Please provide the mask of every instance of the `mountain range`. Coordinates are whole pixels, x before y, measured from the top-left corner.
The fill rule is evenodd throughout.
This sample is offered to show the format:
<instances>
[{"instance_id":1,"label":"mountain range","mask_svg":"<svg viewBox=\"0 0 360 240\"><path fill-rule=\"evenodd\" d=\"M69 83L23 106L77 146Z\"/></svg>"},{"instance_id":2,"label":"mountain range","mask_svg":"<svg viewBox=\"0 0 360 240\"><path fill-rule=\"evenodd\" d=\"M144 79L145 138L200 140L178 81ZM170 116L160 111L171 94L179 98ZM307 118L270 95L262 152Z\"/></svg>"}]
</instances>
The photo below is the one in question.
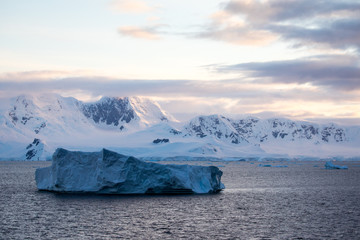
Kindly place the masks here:
<instances>
[{"instance_id":1,"label":"mountain range","mask_svg":"<svg viewBox=\"0 0 360 240\"><path fill-rule=\"evenodd\" d=\"M239 160L243 159L300 158L304 159L335 158L339 159L350 158L354 159L360 158L360 126L341 126L333 123L321 124L280 118L262 119L249 116L241 119L232 119L222 115L198 116L186 122L179 122L173 116L162 109L159 104L150 99L139 97L103 97L99 101L90 103L80 101L74 98L51 94L46 94L38 96L25 95L3 100L0 107L0 159L27 160L48 160L56 148L60 147L72 150L96 151L102 148L107 148L128 155L150 160L166 159L170 160L215 159Z\"/></svg>"}]
</instances>

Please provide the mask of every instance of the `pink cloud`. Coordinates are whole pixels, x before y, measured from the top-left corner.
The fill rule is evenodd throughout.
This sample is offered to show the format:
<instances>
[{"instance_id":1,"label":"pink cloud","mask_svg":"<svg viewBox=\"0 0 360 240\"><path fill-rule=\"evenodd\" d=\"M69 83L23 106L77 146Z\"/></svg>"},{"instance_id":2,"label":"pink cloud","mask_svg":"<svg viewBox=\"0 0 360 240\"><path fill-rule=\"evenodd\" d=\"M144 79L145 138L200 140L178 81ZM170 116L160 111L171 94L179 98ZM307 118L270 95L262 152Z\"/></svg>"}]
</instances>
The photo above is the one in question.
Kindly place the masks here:
<instances>
[{"instance_id":1,"label":"pink cloud","mask_svg":"<svg viewBox=\"0 0 360 240\"><path fill-rule=\"evenodd\" d=\"M130 37L143 39L152 40L156 40L160 39L160 37L157 33L155 28L145 28L134 26L122 26L118 28L118 30L121 35Z\"/></svg>"},{"instance_id":2,"label":"pink cloud","mask_svg":"<svg viewBox=\"0 0 360 240\"><path fill-rule=\"evenodd\" d=\"M149 6L145 1L137 0L113 0L111 3L111 8L115 11L125 13L142 13L151 12L153 9L153 7Z\"/></svg>"}]
</instances>

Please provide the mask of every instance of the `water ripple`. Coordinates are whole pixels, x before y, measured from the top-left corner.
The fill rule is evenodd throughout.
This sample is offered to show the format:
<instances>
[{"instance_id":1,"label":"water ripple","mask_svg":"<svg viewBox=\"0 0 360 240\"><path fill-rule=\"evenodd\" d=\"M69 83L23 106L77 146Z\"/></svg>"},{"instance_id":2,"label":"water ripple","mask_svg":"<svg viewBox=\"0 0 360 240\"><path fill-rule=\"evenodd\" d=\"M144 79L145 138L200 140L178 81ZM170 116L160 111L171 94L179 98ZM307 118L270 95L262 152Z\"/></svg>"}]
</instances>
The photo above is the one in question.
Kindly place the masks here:
<instances>
[{"instance_id":1,"label":"water ripple","mask_svg":"<svg viewBox=\"0 0 360 240\"><path fill-rule=\"evenodd\" d=\"M230 163L223 168L224 174L223 180L228 189L219 194L211 195L164 196L117 196L57 194L36 191L34 179L34 166L44 166L50 163L0 162L0 239L7 239L357 239L360 235L360 191L358 185L360 181L360 168L352 168L350 162L348 171L330 171L313 167L315 163L308 163L287 168L261 168L245 163L240 164Z\"/></svg>"}]
</instances>

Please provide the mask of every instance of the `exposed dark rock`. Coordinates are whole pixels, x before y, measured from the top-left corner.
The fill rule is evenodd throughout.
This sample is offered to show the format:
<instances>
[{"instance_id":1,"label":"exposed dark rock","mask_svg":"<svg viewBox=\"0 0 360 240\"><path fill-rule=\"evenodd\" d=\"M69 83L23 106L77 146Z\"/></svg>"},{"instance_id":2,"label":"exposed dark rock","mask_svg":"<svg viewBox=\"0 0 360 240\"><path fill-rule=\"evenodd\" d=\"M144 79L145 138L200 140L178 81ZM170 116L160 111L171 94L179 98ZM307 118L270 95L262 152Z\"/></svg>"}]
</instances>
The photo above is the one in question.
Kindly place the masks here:
<instances>
[{"instance_id":1,"label":"exposed dark rock","mask_svg":"<svg viewBox=\"0 0 360 240\"><path fill-rule=\"evenodd\" d=\"M340 142L344 141L344 136L345 134L343 129L336 129L336 131L334 135L334 138L336 142Z\"/></svg>"},{"instance_id":2,"label":"exposed dark rock","mask_svg":"<svg viewBox=\"0 0 360 240\"><path fill-rule=\"evenodd\" d=\"M111 125L118 126L120 122L128 123L135 118L135 113L133 109L129 107L129 98L107 98L100 102L89 104L84 104L82 108L82 112L86 117L92 119L96 123L102 122L108 124L106 125Z\"/></svg>"},{"instance_id":3,"label":"exposed dark rock","mask_svg":"<svg viewBox=\"0 0 360 240\"><path fill-rule=\"evenodd\" d=\"M199 138L203 138L207 136L203 131L202 132L201 126L194 126L193 124L192 129L196 134L196 136L201 137Z\"/></svg>"},{"instance_id":4,"label":"exposed dark rock","mask_svg":"<svg viewBox=\"0 0 360 240\"><path fill-rule=\"evenodd\" d=\"M21 118L21 122L24 126L27 122L28 121L34 117L28 116L24 116Z\"/></svg>"},{"instance_id":5,"label":"exposed dark rock","mask_svg":"<svg viewBox=\"0 0 360 240\"><path fill-rule=\"evenodd\" d=\"M279 135L282 139L289 134L285 133L280 133Z\"/></svg>"},{"instance_id":6,"label":"exposed dark rock","mask_svg":"<svg viewBox=\"0 0 360 240\"><path fill-rule=\"evenodd\" d=\"M182 132L175 129L171 129L169 132L175 135L178 135L182 133Z\"/></svg>"},{"instance_id":7,"label":"exposed dark rock","mask_svg":"<svg viewBox=\"0 0 360 240\"><path fill-rule=\"evenodd\" d=\"M36 138L34 138L34 139L26 148L26 153L24 158L26 158L23 160L28 160L35 161L33 160L37 161L41 159L40 158L44 150L44 143L42 143L40 139Z\"/></svg>"},{"instance_id":8,"label":"exposed dark rock","mask_svg":"<svg viewBox=\"0 0 360 240\"><path fill-rule=\"evenodd\" d=\"M33 145L38 146L39 142L40 144L40 139L34 138L36 139L34 139L32 144L35 144Z\"/></svg>"},{"instance_id":9,"label":"exposed dark rock","mask_svg":"<svg viewBox=\"0 0 360 240\"><path fill-rule=\"evenodd\" d=\"M42 124L38 127L34 129L34 131L37 135L40 131L40 130L46 127L46 123L44 122L42 123L40 123Z\"/></svg>"},{"instance_id":10,"label":"exposed dark rock","mask_svg":"<svg viewBox=\"0 0 360 240\"><path fill-rule=\"evenodd\" d=\"M221 131L217 131L216 130L215 135L217 138L221 138L222 134L222 132Z\"/></svg>"},{"instance_id":11,"label":"exposed dark rock","mask_svg":"<svg viewBox=\"0 0 360 240\"><path fill-rule=\"evenodd\" d=\"M10 111L9 114L10 118L11 118L13 123L16 124L17 120L18 122L18 117L16 115L15 111ZM16 110L15 106L14 109Z\"/></svg>"},{"instance_id":12,"label":"exposed dark rock","mask_svg":"<svg viewBox=\"0 0 360 240\"><path fill-rule=\"evenodd\" d=\"M33 142L26 147L26 149L28 149L34 146L38 146L40 142L40 139L36 138L34 138Z\"/></svg>"},{"instance_id":13,"label":"exposed dark rock","mask_svg":"<svg viewBox=\"0 0 360 240\"><path fill-rule=\"evenodd\" d=\"M240 142L239 138L239 134L232 132L229 136L229 137L232 141L231 142L235 144L239 144Z\"/></svg>"},{"instance_id":14,"label":"exposed dark rock","mask_svg":"<svg viewBox=\"0 0 360 240\"><path fill-rule=\"evenodd\" d=\"M274 138L277 138L279 134L279 131L273 131L272 134Z\"/></svg>"},{"instance_id":15,"label":"exposed dark rock","mask_svg":"<svg viewBox=\"0 0 360 240\"><path fill-rule=\"evenodd\" d=\"M157 144L162 143L168 143L169 141L170 140L165 138L163 139L158 139L160 138L153 140L153 143Z\"/></svg>"},{"instance_id":16,"label":"exposed dark rock","mask_svg":"<svg viewBox=\"0 0 360 240\"><path fill-rule=\"evenodd\" d=\"M30 149L32 150L27 151L26 156L26 160L30 160L36 155L37 151L34 149Z\"/></svg>"},{"instance_id":17,"label":"exposed dark rock","mask_svg":"<svg viewBox=\"0 0 360 240\"><path fill-rule=\"evenodd\" d=\"M303 129L297 129L292 132L292 136L294 137L299 134L301 134L302 130Z\"/></svg>"},{"instance_id":18,"label":"exposed dark rock","mask_svg":"<svg viewBox=\"0 0 360 240\"><path fill-rule=\"evenodd\" d=\"M322 140L326 142L330 141L329 140L329 136L331 136L330 129L331 128L326 127L322 130L321 134L322 136Z\"/></svg>"},{"instance_id":19,"label":"exposed dark rock","mask_svg":"<svg viewBox=\"0 0 360 240\"><path fill-rule=\"evenodd\" d=\"M278 126L278 122L275 120L273 123L273 128L276 128Z\"/></svg>"}]
</instances>

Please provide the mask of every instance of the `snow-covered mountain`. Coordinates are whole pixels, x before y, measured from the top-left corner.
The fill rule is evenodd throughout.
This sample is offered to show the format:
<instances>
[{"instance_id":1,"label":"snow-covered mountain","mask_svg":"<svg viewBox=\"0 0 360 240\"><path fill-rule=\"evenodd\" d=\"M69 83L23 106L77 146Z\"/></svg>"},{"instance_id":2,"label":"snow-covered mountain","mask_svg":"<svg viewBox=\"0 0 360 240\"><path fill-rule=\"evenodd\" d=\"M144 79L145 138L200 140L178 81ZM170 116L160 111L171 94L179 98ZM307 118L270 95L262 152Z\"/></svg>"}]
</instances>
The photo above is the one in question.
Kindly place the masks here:
<instances>
[{"instance_id":1,"label":"snow-covered mountain","mask_svg":"<svg viewBox=\"0 0 360 240\"><path fill-rule=\"evenodd\" d=\"M48 94L37 97L23 95L11 100L11 106L7 109L3 115L3 122L9 127L28 136L32 131L36 134L49 135L55 134L60 135L68 135L75 131L83 130L87 133L90 124L102 129L108 129L122 131L137 127L133 130L138 130L156 123L163 121L174 121L174 118L162 110L158 104L150 100L137 97L114 98L104 97L98 101L93 103L84 103L73 98L66 98L53 94Z\"/></svg>"},{"instance_id":2,"label":"snow-covered mountain","mask_svg":"<svg viewBox=\"0 0 360 240\"><path fill-rule=\"evenodd\" d=\"M247 144L250 142L240 134L234 126L233 122L229 119L219 115L212 115L208 116L200 116L193 119L187 124L185 126L185 131L188 135L203 138L207 136L213 136L217 139L231 143L236 144Z\"/></svg>"},{"instance_id":3,"label":"snow-covered mountain","mask_svg":"<svg viewBox=\"0 0 360 240\"><path fill-rule=\"evenodd\" d=\"M164 121L175 120L172 116L163 111L157 103L145 98L134 97L116 98L104 97L96 103L83 103L79 105L82 112L87 118L92 120L96 125L116 127L120 130L126 129L126 125L132 124L138 128L141 127L146 127L159 122Z\"/></svg>"},{"instance_id":4,"label":"snow-covered mountain","mask_svg":"<svg viewBox=\"0 0 360 240\"><path fill-rule=\"evenodd\" d=\"M61 147L76 150L91 151L98 150L105 147L125 154L150 159L168 158L178 159L203 157L218 158L253 158L276 157L359 157L360 135L360 127L345 127L332 124L320 124L282 119L260 119L252 117L241 119L231 119L221 115L199 116L185 123L178 122L174 117L167 113L155 102L147 98L135 97L126 97L122 98L104 97L97 102L85 103L73 98L67 98L53 94L48 94L39 96L24 95L2 101L0 111L0 159L20 159L35 160L48 158L56 148Z\"/></svg>"},{"instance_id":5,"label":"snow-covered mountain","mask_svg":"<svg viewBox=\"0 0 360 240\"><path fill-rule=\"evenodd\" d=\"M334 124L322 125L306 122L298 122L285 119L269 119L263 120L256 118L249 117L244 119L236 120L232 120L220 115L211 115L209 116L200 116L195 118L188 123L185 128L189 135L193 135L202 138L208 136L214 136L220 140L228 141L234 144L248 143L259 144L276 141L285 142L296 142L303 141L310 142L314 144L319 144L320 142L331 143L348 142L349 140L350 132L345 128Z\"/></svg>"},{"instance_id":6,"label":"snow-covered mountain","mask_svg":"<svg viewBox=\"0 0 360 240\"><path fill-rule=\"evenodd\" d=\"M248 144L261 147L266 153L283 154L285 153L294 156L360 156L360 127L344 127L332 123L326 124L318 124L302 121L294 121L287 119L281 119L277 118L269 119L262 119L251 117L235 120L219 115L211 115L209 116L200 116L193 119L184 127L187 134L193 136L204 138L208 137L217 139L219 141L228 142L237 145L244 145Z\"/></svg>"},{"instance_id":7,"label":"snow-covered mountain","mask_svg":"<svg viewBox=\"0 0 360 240\"><path fill-rule=\"evenodd\" d=\"M0 158L20 158L19 154L24 145L28 146L35 139L40 139L45 145L42 158L50 155L56 145L76 146L94 146L94 144L101 144L105 146L109 145L105 138L111 139L115 141L120 136L141 130L155 124L172 122L176 123L176 119L169 114L162 110L158 104L148 99L137 97L113 98L105 97L96 102L90 103L85 103L73 98L67 98L54 94L46 94L40 96L22 95L2 102L0 112ZM104 142L93 141L101 138Z\"/></svg>"}]
</instances>

